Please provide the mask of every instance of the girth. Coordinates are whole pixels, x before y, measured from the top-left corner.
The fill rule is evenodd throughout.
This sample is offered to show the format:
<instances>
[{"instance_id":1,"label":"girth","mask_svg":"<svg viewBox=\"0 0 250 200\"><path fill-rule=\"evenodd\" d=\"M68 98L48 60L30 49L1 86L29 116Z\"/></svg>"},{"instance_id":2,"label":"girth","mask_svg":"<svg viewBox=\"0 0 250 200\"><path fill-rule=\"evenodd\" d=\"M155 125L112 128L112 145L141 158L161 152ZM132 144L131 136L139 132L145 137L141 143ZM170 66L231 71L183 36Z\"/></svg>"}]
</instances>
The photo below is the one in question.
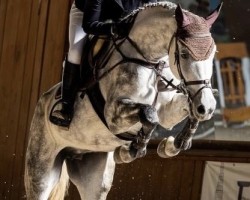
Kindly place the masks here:
<instances>
[{"instance_id":1,"label":"girth","mask_svg":"<svg viewBox=\"0 0 250 200\"><path fill-rule=\"evenodd\" d=\"M105 119L104 113L105 99L104 99L99 86L99 85L98 81L95 85L88 89L87 88L87 92L86 92L93 107L98 116L104 124L107 128L108 127L107 123Z\"/></svg>"},{"instance_id":2,"label":"girth","mask_svg":"<svg viewBox=\"0 0 250 200\"><path fill-rule=\"evenodd\" d=\"M104 99L99 86L99 85L98 81L94 86L88 89L87 92L86 92L93 107L98 116L106 127L108 128L107 122L106 122L104 114L105 99ZM134 135L128 132L124 132L116 135L119 139L127 141L133 141L136 137L136 135Z\"/></svg>"}]
</instances>

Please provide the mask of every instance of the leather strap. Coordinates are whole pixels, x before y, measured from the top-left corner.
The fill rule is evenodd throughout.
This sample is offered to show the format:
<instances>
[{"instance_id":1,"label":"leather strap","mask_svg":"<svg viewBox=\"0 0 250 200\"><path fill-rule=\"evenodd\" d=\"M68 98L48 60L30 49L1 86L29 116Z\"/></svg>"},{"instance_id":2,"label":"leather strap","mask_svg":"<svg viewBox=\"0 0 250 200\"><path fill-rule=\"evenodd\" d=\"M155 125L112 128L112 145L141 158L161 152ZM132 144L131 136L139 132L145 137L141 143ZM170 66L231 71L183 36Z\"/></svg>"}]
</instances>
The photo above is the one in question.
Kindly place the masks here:
<instances>
[{"instance_id":1,"label":"leather strap","mask_svg":"<svg viewBox=\"0 0 250 200\"><path fill-rule=\"evenodd\" d=\"M87 90L87 94L94 109L97 114L101 120L105 125L108 129L108 127L104 114L105 99L104 99L102 94L101 93L99 85L99 82L95 82L97 83L92 86L92 87Z\"/></svg>"}]
</instances>

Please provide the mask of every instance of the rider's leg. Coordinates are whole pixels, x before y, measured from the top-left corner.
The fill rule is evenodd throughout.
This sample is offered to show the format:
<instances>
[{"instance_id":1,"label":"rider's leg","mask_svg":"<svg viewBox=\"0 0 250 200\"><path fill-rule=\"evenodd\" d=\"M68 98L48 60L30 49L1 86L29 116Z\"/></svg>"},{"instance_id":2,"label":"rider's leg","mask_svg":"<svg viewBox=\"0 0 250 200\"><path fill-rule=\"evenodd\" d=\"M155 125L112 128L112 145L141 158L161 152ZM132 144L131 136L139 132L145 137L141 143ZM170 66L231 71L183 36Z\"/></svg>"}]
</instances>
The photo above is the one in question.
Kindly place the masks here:
<instances>
[{"instance_id":1,"label":"rider's leg","mask_svg":"<svg viewBox=\"0 0 250 200\"><path fill-rule=\"evenodd\" d=\"M62 100L60 101L61 105L61 109L55 109L52 113L50 119L54 124L67 127L69 126L73 116L74 103L80 80L80 68L81 58L83 46L83 41L86 34L85 33L82 28L83 12L76 8L73 2L70 13L69 34L69 49L68 56L65 62L62 84Z\"/></svg>"},{"instance_id":2,"label":"rider's leg","mask_svg":"<svg viewBox=\"0 0 250 200\"><path fill-rule=\"evenodd\" d=\"M86 33L84 32L82 27L83 13L82 11L75 7L75 3L73 3L71 9L70 13L69 32L69 44L68 61L75 64L79 64L81 63L82 51L83 51L84 39L86 35Z\"/></svg>"},{"instance_id":3,"label":"rider's leg","mask_svg":"<svg viewBox=\"0 0 250 200\"><path fill-rule=\"evenodd\" d=\"M69 126L70 123L72 119L74 110L74 103L78 89L79 85L80 77L80 69L79 65L70 63L71 62L66 61L65 64L62 81L62 98L60 101L61 105L59 109L55 109L52 113L50 117L51 122L55 123L54 124L66 127Z\"/></svg>"}]
</instances>

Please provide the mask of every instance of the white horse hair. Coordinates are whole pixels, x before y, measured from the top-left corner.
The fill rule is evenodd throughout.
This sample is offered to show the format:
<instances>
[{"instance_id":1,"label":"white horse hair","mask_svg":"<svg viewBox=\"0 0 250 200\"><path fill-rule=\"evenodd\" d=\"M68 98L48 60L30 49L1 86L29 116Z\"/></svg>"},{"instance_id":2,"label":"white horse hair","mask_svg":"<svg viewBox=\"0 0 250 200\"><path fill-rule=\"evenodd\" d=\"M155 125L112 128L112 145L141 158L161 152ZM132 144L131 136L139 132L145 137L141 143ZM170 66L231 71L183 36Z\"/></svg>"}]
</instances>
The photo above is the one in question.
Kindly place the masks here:
<instances>
[{"instance_id":1,"label":"white horse hair","mask_svg":"<svg viewBox=\"0 0 250 200\"><path fill-rule=\"evenodd\" d=\"M185 95L175 89L157 93L159 94L156 100L157 89L156 85L158 77L155 70L135 63L122 63L111 71L107 76L100 80L100 89L106 102L104 110L105 118L109 128L104 125L94 110L87 95L83 99L77 97L74 117L69 130L52 124L49 120L49 113L55 102L55 94L61 84L56 85L42 96L37 104L30 129L29 141L26 155L25 174L25 186L28 200L63 199L67 188L69 178L76 186L82 199L89 200L105 200L112 184L115 166L113 155L116 151L116 162L130 162L146 153L146 143L142 150L136 146L132 146L136 151L131 154L131 143L116 136L124 132L136 136L142 129L146 135L147 143L153 131L157 131L157 127L171 128L188 116L197 121L208 120L212 116L216 103L209 83L209 87L203 88L204 84L189 85L184 88L190 93ZM142 54L132 47L129 41L125 39L120 48L124 55L146 61L157 62L164 59L167 67L169 57L170 68L165 67L160 77L169 80L174 79L173 84L178 85L180 81L174 78L181 76L177 71L174 53L177 43L180 53L189 54L188 50L174 35L177 29L176 16L177 5L168 2L151 4L139 9L136 13L135 22L128 37L137 44ZM196 61L191 55L185 58L179 57L181 69L186 81L203 80L210 80L212 75L212 63L216 47L214 47L208 59ZM158 149L159 155L163 157L175 155L181 150L190 148L192 135L182 145L176 146L174 138L166 139L161 143ZM105 68L101 70L100 74L115 65L123 58L118 51L114 51ZM189 94L193 94L199 91L194 99L190 102ZM186 11L182 11L178 6L180 14L184 15ZM212 15L218 14L218 8Z\"/></svg>"}]
</instances>

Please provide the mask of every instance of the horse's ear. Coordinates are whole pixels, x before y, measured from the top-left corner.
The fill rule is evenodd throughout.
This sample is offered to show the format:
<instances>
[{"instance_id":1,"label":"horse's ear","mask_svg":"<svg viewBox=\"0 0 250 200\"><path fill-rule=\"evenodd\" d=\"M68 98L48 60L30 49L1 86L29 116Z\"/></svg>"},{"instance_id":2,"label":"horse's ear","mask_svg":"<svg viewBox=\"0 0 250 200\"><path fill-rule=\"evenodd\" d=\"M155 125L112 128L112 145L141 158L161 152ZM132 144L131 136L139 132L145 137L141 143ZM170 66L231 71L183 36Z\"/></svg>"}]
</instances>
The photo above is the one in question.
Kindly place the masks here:
<instances>
[{"instance_id":1,"label":"horse's ear","mask_svg":"<svg viewBox=\"0 0 250 200\"><path fill-rule=\"evenodd\" d=\"M190 22L188 18L184 12L183 11L180 5L181 4L178 4L176 9L175 12L175 16L177 23L177 25L179 28L187 26L189 23L190 25Z\"/></svg>"},{"instance_id":2,"label":"horse's ear","mask_svg":"<svg viewBox=\"0 0 250 200\"><path fill-rule=\"evenodd\" d=\"M214 11L213 11L205 18L207 23L211 26L212 26L212 25L218 17L222 6L223 4L223 2L221 2Z\"/></svg>"}]
</instances>

